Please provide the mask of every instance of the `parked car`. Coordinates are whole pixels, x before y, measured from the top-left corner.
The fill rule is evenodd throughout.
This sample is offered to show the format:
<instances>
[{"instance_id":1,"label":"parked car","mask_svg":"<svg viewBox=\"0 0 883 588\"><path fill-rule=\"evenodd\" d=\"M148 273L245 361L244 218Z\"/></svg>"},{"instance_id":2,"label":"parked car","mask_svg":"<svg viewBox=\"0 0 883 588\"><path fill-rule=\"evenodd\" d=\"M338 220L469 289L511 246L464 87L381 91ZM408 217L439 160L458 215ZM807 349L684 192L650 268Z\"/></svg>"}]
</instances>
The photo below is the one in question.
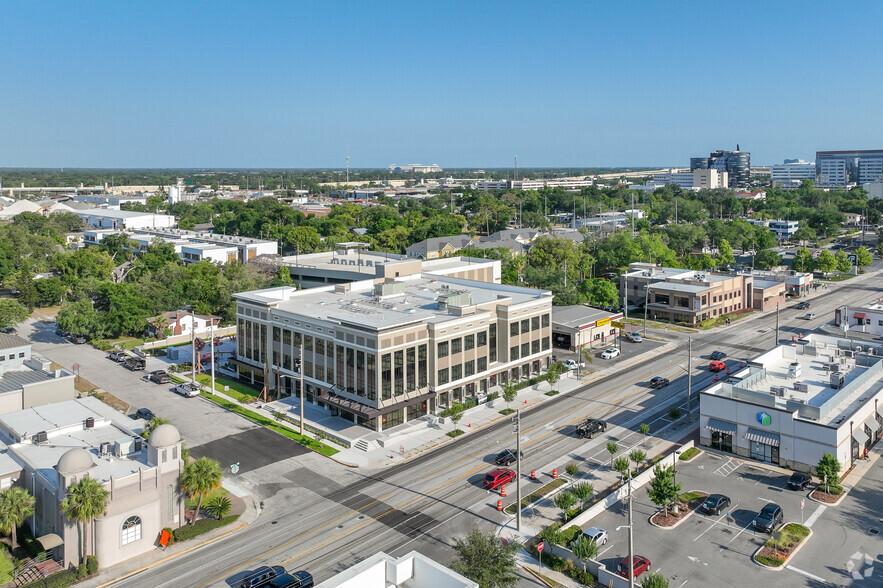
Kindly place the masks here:
<instances>
[{"instance_id":1,"label":"parked car","mask_svg":"<svg viewBox=\"0 0 883 588\"><path fill-rule=\"evenodd\" d=\"M498 469L495 469L488 473L485 477L483 484L486 487L495 490L501 486L511 482L516 478L516 472L509 469L502 468Z\"/></svg>"},{"instance_id":2,"label":"parked car","mask_svg":"<svg viewBox=\"0 0 883 588\"><path fill-rule=\"evenodd\" d=\"M274 578L286 573L285 567L279 566L263 566L258 568L251 574L245 577L240 583L240 588L257 588L265 585Z\"/></svg>"},{"instance_id":3,"label":"parked car","mask_svg":"<svg viewBox=\"0 0 883 588\"><path fill-rule=\"evenodd\" d=\"M578 437L592 439L595 434L601 432L605 432L607 427L606 422L596 419L588 418L576 425L575 431Z\"/></svg>"},{"instance_id":4,"label":"parked car","mask_svg":"<svg viewBox=\"0 0 883 588\"><path fill-rule=\"evenodd\" d=\"M71 334L69 332L59 327L57 327L55 331L55 335L66 338Z\"/></svg>"},{"instance_id":5,"label":"parked car","mask_svg":"<svg viewBox=\"0 0 883 588\"><path fill-rule=\"evenodd\" d=\"M313 588L314 582L312 575L308 572L301 570L299 571L282 574L272 579L266 584L263 585L263 588Z\"/></svg>"},{"instance_id":6,"label":"parked car","mask_svg":"<svg viewBox=\"0 0 883 588\"><path fill-rule=\"evenodd\" d=\"M636 331L632 331L625 333L626 338L630 340L631 342L638 343L642 342L642 337L640 333Z\"/></svg>"},{"instance_id":7,"label":"parked car","mask_svg":"<svg viewBox=\"0 0 883 588\"><path fill-rule=\"evenodd\" d=\"M806 313L802 318L805 320L813 320L817 317L816 316L815 314L810 312L811 313Z\"/></svg>"},{"instance_id":8,"label":"parked car","mask_svg":"<svg viewBox=\"0 0 883 588\"><path fill-rule=\"evenodd\" d=\"M632 560L633 572L633 577L637 577L650 569L651 563L649 559L643 556L638 555L634 555ZM617 574L624 578L628 578L629 572L629 561L628 557L624 557L619 563L617 567Z\"/></svg>"},{"instance_id":9,"label":"parked car","mask_svg":"<svg viewBox=\"0 0 883 588\"><path fill-rule=\"evenodd\" d=\"M783 511L776 503L767 503L756 516L752 522L753 527L763 532L770 533L783 522Z\"/></svg>"},{"instance_id":10,"label":"parked car","mask_svg":"<svg viewBox=\"0 0 883 588\"><path fill-rule=\"evenodd\" d=\"M664 387L670 384L670 381L666 378L657 376L650 379L650 387L656 389Z\"/></svg>"},{"instance_id":11,"label":"parked car","mask_svg":"<svg viewBox=\"0 0 883 588\"><path fill-rule=\"evenodd\" d=\"M124 366L133 371L141 371L145 370L146 366L146 361L144 358L136 357L128 357L123 363Z\"/></svg>"},{"instance_id":12,"label":"parked car","mask_svg":"<svg viewBox=\"0 0 883 588\"><path fill-rule=\"evenodd\" d=\"M711 353L710 358L712 360L722 360L726 358L727 354L721 351L715 351Z\"/></svg>"},{"instance_id":13,"label":"parked car","mask_svg":"<svg viewBox=\"0 0 883 588\"><path fill-rule=\"evenodd\" d=\"M608 540L608 534L606 530L602 528L598 527L591 527L584 530L582 534L587 537L591 540L594 541L597 546L600 546L606 544ZM574 543L577 541L575 539Z\"/></svg>"},{"instance_id":14,"label":"parked car","mask_svg":"<svg viewBox=\"0 0 883 588\"><path fill-rule=\"evenodd\" d=\"M563 364L567 370L573 370L578 368L585 368L585 362L578 362L572 359L568 359L563 362Z\"/></svg>"},{"instance_id":15,"label":"parked car","mask_svg":"<svg viewBox=\"0 0 883 588\"><path fill-rule=\"evenodd\" d=\"M108 358L116 362L122 362L126 360L129 356L129 355L123 351L113 351L108 354Z\"/></svg>"},{"instance_id":16,"label":"parked car","mask_svg":"<svg viewBox=\"0 0 883 588\"><path fill-rule=\"evenodd\" d=\"M147 375L147 379L158 384L167 384L173 382L169 374L163 370L156 370Z\"/></svg>"},{"instance_id":17,"label":"parked car","mask_svg":"<svg viewBox=\"0 0 883 588\"><path fill-rule=\"evenodd\" d=\"M87 338L83 335L79 335L71 334L70 339L73 343L78 344L84 344L87 342Z\"/></svg>"},{"instance_id":18,"label":"parked car","mask_svg":"<svg viewBox=\"0 0 883 588\"><path fill-rule=\"evenodd\" d=\"M605 279L610 279L610 280L619 278L617 277L619 276L615 273L610 272L608 273L604 273L600 275L600 278Z\"/></svg>"},{"instance_id":19,"label":"parked car","mask_svg":"<svg viewBox=\"0 0 883 588\"><path fill-rule=\"evenodd\" d=\"M797 304L796 307L799 310L806 310L810 308L810 302L806 301L802 301Z\"/></svg>"},{"instance_id":20,"label":"parked car","mask_svg":"<svg viewBox=\"0 0 883 588\"><path fill-rule=\"evenodd\" d=\"M517 461L516 452L513 450L506 449L500 453L495 457L494 462L497 465L507 466ZM523 451L520 456L523 458Z\"/></svg>"},{"instance_id":21,"label":"parked car","mask_svg":"<svg viewBox=\"0 0 883 588\"><path fill-rule=\"evenodd\" d=\"M146 421L150 421L155 418L155 414L151 410L147 408L139 408L135 413L135 417L146 420Z\"/></svg>"},{"instance_id":22,"label":"parked car","mask_svg":"<svg viewBox=\"0 0 883 588\"><path fill-rule=\"evenodd\" d=\"M726 365L724 362L715 360L710 362L709 367L710 372L716 372L721 371L726 369Z\"/></svg>"},{"instance_id":23,"label":"parked car","mask_svg":"<svg viewBox=\"0 0 883 588\"><path fill-rule=\"evenodd\" d=\"M180 384L175 387L176 392L186 397L195 397L199 396L200 392L200 385L190 382L186 382Z\"/></svg>"},{"instance_id":24,"label":"parked car","mask_svg":"<svg viewBox=\"0 0 883 588\"><path fill-rule=\"evenodd\" d=\"M787 484L790 489L797 490L803 490L812 482L812 478L809 474L797 472L795 472L788 478Z\"/></svg>"},{"instance_id":25,"label":"parked car","mask_svg":"<svg viewBox=\"0 0 883 588\"><path fill-rule=\"evenodd\" d=\"M705 512L709 514L719 515L723 512L725 508L730 506L731 502L730 498L721 494L710 494L701 505L701 509Z\"/></svg>"},{"instance_id":26,"label":"parked car","mask_svg":"<svg viewBox=\"0 0 883 588\"><path fill-rule=\"evenodd\" d=\"M600 357L603 359L612 359L620 355L620 349L611 347L607 349L601 353Z\"/></svg>"}]
</instances>

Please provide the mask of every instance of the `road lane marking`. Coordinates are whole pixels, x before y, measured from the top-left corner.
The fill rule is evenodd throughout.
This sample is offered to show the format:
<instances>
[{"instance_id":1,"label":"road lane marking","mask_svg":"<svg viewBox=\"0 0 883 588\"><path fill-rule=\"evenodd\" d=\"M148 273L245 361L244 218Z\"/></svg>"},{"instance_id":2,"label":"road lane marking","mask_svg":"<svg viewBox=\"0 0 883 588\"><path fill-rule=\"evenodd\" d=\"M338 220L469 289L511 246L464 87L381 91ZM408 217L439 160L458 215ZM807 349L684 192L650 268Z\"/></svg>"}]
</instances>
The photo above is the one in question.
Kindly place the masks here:
<instances>
[{"instance_id":1,"label":"road lane marking","mask_svg":"<svg viewBox=\"0 0 883 588\"><path fill-rule=\"evenodd\" d=\"M801 570L790 565L787 565L786 568L787 569L802 575L815 581L823 583L828 583L825 579L805 571Z\"/></svg>"},{"instance_id":2,"label":"road lane marking","mask_svg":"<svg viewBox=\"0 0 883 588\"><path fill-rule=\"evenodd\" d=\"M826 505L819 505L810 517L805 522L804 526L810 528L826 509Z\"/></svg>"}]
</instances>

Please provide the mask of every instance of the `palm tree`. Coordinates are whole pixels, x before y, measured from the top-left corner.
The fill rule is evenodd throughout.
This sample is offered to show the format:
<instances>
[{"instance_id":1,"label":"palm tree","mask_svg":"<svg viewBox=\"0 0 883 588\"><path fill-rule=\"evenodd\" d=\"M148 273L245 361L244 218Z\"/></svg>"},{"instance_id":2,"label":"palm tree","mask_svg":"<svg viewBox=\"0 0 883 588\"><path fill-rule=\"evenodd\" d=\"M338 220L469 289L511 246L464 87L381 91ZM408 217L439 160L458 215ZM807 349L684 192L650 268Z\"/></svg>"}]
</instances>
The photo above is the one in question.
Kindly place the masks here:
<instances>
[{"instance_id":1,"label":"palm tree","mask_svg":"<svg viewBox=\"0 0 883 588\"><path fill-rule=\"evenodd\" d=\"M23 524L25 520L34 513L35 500L26 489L19 487L12 487L0 493L0 531L11 533L11 548L14 552L17 546L17 540L16 531L17 527Z\"/></svg>"},{"instance_id":2,"label":"palm tree","mask_svg":"<svg viewBox=\"0 0 883 588\"><path fill-rule=\"evenodd\" d=\"M109 492L95 479L87 477L68 487L67 494L61 504L61 510L67 518L77 522L80 539L80 563L85 563L86 552L88 548L87 534L88 526L95 517L105 511Z\"/></svg>"},{"instance_id":3,"label":"palm tree","mask_svg":"<svg viewBox=\"0 0 883 588\"><path fill-rule=\"evenodd\" d=\"M191 463L186 465L180 479L180 483L182 490L192 497L198 497L197 507L191 524L195 523L199 515L203 499L216 489L220 487L222 474L220 466L218 462L207 457L202 457Z\"/></svg>"},{"instance_id":4,"label":"palm tree","mask_svg":"<svg viewBox=\"0 0 883 588\"><path fill-rule=\"evenodd\" d=\"M170 420L162 417L154 416L149 422L146 427L142 434L145 439L149 439L150 434L158 427L161 425L170 423Z\"/></svg>"},{"instance_id":5,"label":"palm tree","mask_svg":"<svg viewBox=\"0 0 883 588\"><path fill-rule=\"evenodd\" d=\"M206 505L205 509L208 514L220 520L229 513L232 507L231 501L225 496L216 496L209 499Z\"/></svg>"}]
</instances>

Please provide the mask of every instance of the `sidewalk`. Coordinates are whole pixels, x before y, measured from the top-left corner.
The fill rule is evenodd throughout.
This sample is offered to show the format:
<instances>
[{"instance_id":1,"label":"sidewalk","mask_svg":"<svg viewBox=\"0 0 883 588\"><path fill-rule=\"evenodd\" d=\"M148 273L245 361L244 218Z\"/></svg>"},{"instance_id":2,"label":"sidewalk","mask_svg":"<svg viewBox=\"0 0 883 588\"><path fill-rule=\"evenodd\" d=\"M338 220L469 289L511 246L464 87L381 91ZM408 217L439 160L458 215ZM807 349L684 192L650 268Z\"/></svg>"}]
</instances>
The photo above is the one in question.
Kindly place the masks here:
<instances>
[{"instance_id":1,"label":"sidewalk","mask_svg":"<svg viewBox=\"0 0 883 588\"><path fill-rule=\"evenodd\" d=\"M231 483L225 478L222 483L231 493L242 498L245 504L245 511L236 521L231 524L213 530L191 540L173 544L164 550L158 547L153 551L135 557L111 567L103 568L97 576L77 584L86 588L94 588L104 586L144 571L166 561L171 560L243 529L256 520L260 513L259 507L251 496L245 493L239 488Z\"/></svg>"},{"instance_id":2,"label":"sidewalk","mask_svg":"<svg viewBox=\"0 0 883 588\"><path fill-rule=\"evenodd\" d=\"M455 429L451 420L431 415L426 415L379 433L340 418L331 416L329 411L308 402L304 404L304 424L346 439L352 444L347 448L325 439L324 442L340 452L332 458L347 465L364 468L381 468L396 464L454 440L446 434ZM639 354L624 361L611 364L594 362L578 378L575 370L564 374L554 387L560 394L551 396L545 394L554 388L547 381L521 390L509 408L526 408L554 400L563 394L600 379L644 360L649 354L663 354L677 343L672 341L661 347ZM512 418L499 413L508 405L500 398L466 410L457 428L468 434L507 418ZM299 422L300 401L297 395L265 403L241 403L220 391L214 390L215 396L271 419L273 411L284 413ZM297 431L298 424L282 423ZM191 380L183 374L175 374L187 381ZM502 388L496 387L489 392L500 392ZM307 436L316 437L307 431Z\"/></svg>"}]
</instances>

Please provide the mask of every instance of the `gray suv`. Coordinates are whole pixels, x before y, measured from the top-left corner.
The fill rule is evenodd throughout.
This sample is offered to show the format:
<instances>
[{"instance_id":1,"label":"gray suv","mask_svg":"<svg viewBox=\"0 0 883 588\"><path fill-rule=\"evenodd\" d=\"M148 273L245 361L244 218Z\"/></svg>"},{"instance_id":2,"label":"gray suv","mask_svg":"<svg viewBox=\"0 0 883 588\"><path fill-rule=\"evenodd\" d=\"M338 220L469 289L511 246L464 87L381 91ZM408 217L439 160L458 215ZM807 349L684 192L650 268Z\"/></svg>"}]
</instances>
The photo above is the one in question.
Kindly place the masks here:
<instances>
[{"instance_id":1,"label":"gray suv","mask_svg":"<svg viewBox=\"0 0 883 588\"><path fill-rule=\"evenodd\" d=\"M752 526L758 530L768 533L772 533L783 521L783 512L780 506L774 503L769 503L761 509L752 522Z\"/></svg>"}]
</instances>

